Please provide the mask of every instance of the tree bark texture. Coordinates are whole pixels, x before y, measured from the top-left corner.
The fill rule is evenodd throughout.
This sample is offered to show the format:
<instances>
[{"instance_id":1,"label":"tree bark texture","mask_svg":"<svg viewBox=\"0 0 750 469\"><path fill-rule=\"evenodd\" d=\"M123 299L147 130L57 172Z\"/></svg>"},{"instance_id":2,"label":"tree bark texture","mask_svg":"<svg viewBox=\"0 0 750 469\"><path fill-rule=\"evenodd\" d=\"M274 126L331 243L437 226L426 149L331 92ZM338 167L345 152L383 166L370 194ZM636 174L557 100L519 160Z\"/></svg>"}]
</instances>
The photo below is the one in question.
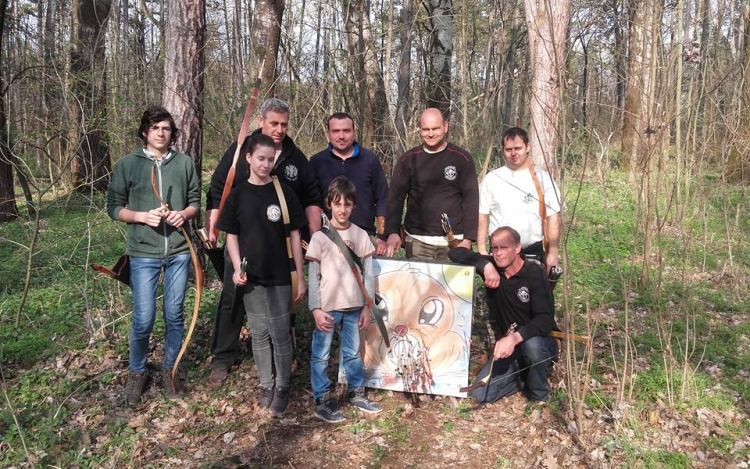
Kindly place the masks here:
<instances>
[{"instance_id":1,"label":"tree bark texture","mask_svg":"<svg viewBox=\"0 0 750 469\"><path fill-rule=\"evenodd\" d=\"M6 133L6 128L7 118L5 113L6 105L6 89L3 76L5 74L0 73L0 115L0 222L6 222L15 219L18 215L15 197L13 171L13 166L11 162L11 155L9 145L9 137ZM0 0L0 51L2 51L7 5L7 0ZM0 54L0 69L3 69L3 59L6 54Z\"/></svg>"},{"instance_id":2,"label":"tree bark texture","mask_svg":"<svg viewBox=\"0 0 750 469\"><path fill-rule=\"evenodd\" d=\"M71 50L70 54L71 66L71 87L74 98L72 105L74 117L76 144L72 146L75 152L72 164L72 170L74 187L81 190L93 189L99 191L106 190L111 172L111 164L105 127L107 122L105 48L106 27L111 7L111 0L74 0L72 6Z\"/></svg>"},{"instance_id":3,"label":"tree bark texture","mask_svg":"<svg viewBox=\"0 0 750 469\"><path fill-rule=\"evenodd\" d=\"M648 97L651 86L651 46L652 36L649 32L649 22L652 0L628 0L629 31L628 52L628 63L626 85L626 94L622 132L622 168L631 170L631 180L634 179L634 173L639 156L645 149L645 143L649 126L649 116Z\"/></svg>"},{"instance_id":4,"label":"tree bark texture","mask_svg":"<svg viewBox=\"0 0 750 469\"><path fill-rule=\"evenodd\" d=\"M424 3L427 8L431 27L429 47L429 61L427 107L432 107L440 109L445 117L449 117L451 100L451 68L453 45L453 28L454 12L452 0L429 0Z\"/></svg>"},{"instance_id":5,"label":"tree bark texture","mask_svg":"<svg viewBox=\"0 0 750 469\"><path fill-rule=\"evenodd\" d=\"M386 138L386 123L387 103L382 75L380 70L369 13L369 3L364 0L353 0L344 3L346 37L354 67L354 80L357 103L357 107L361 113L359 120L361 126L358 132L358 137L364 145L379 150Z\"/></svg>"},{"instance_id":6,"label":"tree bark texture","mask_svg":"<svg viewBox=\"0 0 750 469\"><path fill-rule=\"evenodd\" d=\"M265 61L261 78L265 89L267 90L266 97L275 96L275 89L277 73L277 59L281 35L281 28L284 10L284 0L257 0L255 8L254 21L252 32L253 44L253 49L259 61Z\"/></svg>"},{"instance_id":7,"label":"tree bark texture","mask_svg":"<svg viewBox=\"0 0 750 469\"><path fill-rule=\"evenodd\" d=\"M202 165L204 104L203 100L204 86L204 51L206 32L206 15L205 2L201 0L186 2L178 0L172 0L169 4L169 12L166 28L166 56L164 74L163 106L171 112L180 131L176 144L178 150L190 156L193 160L200 180Z\"/></svg>"},{"instance_id":8,"label":"tree bark texture","mask_svg":"<svg viewBox=\"0 0 750 469\"><path fill-rule=\"evenodd\" d=\"M570 16L570 0L524 0L531 68L530 101L530 114L531 119L530 138L534 163L546 169L553 175L557 173L557 161L556 154L558 139L558 118L560 113L562 77L560 75L564 70L564 59L567 47L567 33Z\"/></svg>"},{"instance_id":9,"label":"tree bark texture","mask_svg":"<svg viewBox=\"0 0 750 469\"><path fill-rule=\"evenodd\" d=\"M750 102L750 6L746 5L744 8L742 17L744 22L743 41L740 58L741 71L740 96L739 110L740 122L738 128L742 134L735 142L734 149L730 152L727 172L730 179L734 181L750 181L750 155L747 150L747 145L742 142L747 142L750 135Z\"/></svg>"},{"instance_id":10,"label":"tree bark texture","mask_svg":"<svg viewBox=\"0 0 750 469\"><path fill-rule=\"evenodd\" d=\"M411 114L410 110L411 104L411 62L413 15L413 0L404 0L401 12L400 50L397 77L397 98L395 108L396 117L395 122L396 131L398 136L397 154L403 154L409 146L408 131L409 133ZM395 159L392 166L395 167Z\"/></svg>"}]
</instances>

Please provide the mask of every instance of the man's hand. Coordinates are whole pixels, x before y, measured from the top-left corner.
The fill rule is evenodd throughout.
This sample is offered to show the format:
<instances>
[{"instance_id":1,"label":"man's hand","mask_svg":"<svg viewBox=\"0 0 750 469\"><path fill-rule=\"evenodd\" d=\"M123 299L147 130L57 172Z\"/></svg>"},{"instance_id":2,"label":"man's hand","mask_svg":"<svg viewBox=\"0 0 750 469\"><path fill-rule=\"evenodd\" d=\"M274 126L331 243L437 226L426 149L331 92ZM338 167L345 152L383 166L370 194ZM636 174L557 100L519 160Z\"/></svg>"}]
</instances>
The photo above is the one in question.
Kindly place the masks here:
<instances>
[{"instance_id":1,"label":"man's hand","mask_svg":"<svg viewBox=\"0 0 750 469\"><path fill-rule=\"evenodd\" d=\"M364 305L361 312L358 320L359 330L361 331L367 328L367 327L371 321L371 307L368 305Z\"/></svg>"},{"instance_id":2,"label":"man's hand","mask_svg":"<svg viewBox=\"0 0 750 469\"><path fill-rule=\"evenodd\" d=\"M165 204L159 207L145 212L145 216L143 220L143 223L154 228L158 227L165 215L168 211L168 208Z\"/></svg>"},{"instance_id":3,"label":"man's hand","mask_svg":"<svg viewBox=\"0 0 750 469\"><path fill-rule=\"evenodd\" d=\"M331 331L334 326L333 321L334 318L321 309L317 308L312 311L316 325L317 329L322 332L327 333Z\"/></svg>"},{"instance_id":4,"label":"man's hand","mask_svg":"<svg viewBox=\"0 0 750 469\"><path fill-rule=\"evenodd\" d=\"M559 255L557 250L550 248L545 257L547 267L547 271L548 275L552 266L559 265Z\"/></svg>"},{"instance_id":5,"label":"man's hand","mask_svg":"<svg viewBox=\"0 0 750 469\"><path fill-rule=\"evenodd\" d=\"M386 257L393 257L394 253L398 252L401 246L401 239L398 233L391 233L388 237L386 243Z\"/></svg>"},{"instance_id":6,"label":"man's hand","mask_svg":"<svg viewBox=\"0 0 750 469\"><path fill-rule=\"evenodd\" d=\"M297 295L294 300L296 302L300 301L304 297L307 292L307 287L304 278L304 274L300 272L298 274L297 272L298 284L298 290Z\"/></svg>"},{"instance_id":7,"label":"man's hand","mask_svg":"<svg viewBox=\"0 0 750 469\"><path fill-rule=\"evenodd\" d=\"M218 218L218 209L213 209L206 212L206 222L208 234L209 242L212 246L216 246L217 240L217 233L215 229Z\"/></svg>"},{"instance_id":8,"label":"man's hand","mask_svg":"<svg viewBox=\"0 0 750 469\"><path fill-rule=\"evenodd\" d=\"M381 240L380 238L376 238L376 253L378 256L382 256L386 254L387 252L387 246L386 241Z\"/></svg>"},{"instance_id":9,"label":"man's hand","mask_svg":"<svg viewBox=\"0 0 750 469\"><path fill-rule=\"evenodd\" d=\"M490 261L484 268L483 271L486 288L498 288L500 283L500 276L495 267Z\"/></svg>"},{"instance_id":10,"label":"man's hand","mask_svg":"<svg viewBox=\"0 0 750 469\"><path fill-rule=\"evenodd\" d=\"M523 341L519 333L516 332L508 336L504 337L500 340L496 342L494 349L494 356L495 360L508 357L512 354L514 350L516 345Z\"/></svg>"},{"instance_id":11,"label":"man's hand","mask_svg":"<svg viewBox=\"0 0 750 469\"><path fill-rule=\"evenodd\" d=\"M232 277L233 281L236 286L242 286L246 285L247 281L247 277L245 272L242 272L239 266L235 266L235 269Z\"/></svg>"},{"instance_id":12,"label":"man's hand","mask_svg":"<svg viewBox=\"0 0 750 469\"><path fill-rule=\"evenodd\" d=\"M463 247L467 249L471 250L472 245L472 241L469 239L462 239L456 247Z\"/></svg>"}]
</instances>

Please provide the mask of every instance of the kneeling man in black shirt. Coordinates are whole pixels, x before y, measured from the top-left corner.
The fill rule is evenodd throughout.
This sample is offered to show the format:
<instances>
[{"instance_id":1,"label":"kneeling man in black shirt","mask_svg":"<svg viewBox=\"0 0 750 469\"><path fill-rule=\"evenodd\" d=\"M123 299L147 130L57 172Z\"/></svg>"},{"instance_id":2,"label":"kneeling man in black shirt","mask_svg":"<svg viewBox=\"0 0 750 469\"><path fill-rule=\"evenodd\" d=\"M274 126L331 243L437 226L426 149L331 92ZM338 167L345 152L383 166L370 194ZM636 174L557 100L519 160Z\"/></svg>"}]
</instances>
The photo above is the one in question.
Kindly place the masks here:
<instances>
[{"instance_id":1,"label":"kneeling man in black shirt","mask_svg":"<svg viewBox=\"0 0 750 469\"><path fill-rule=\"evenodd\" d=\"M491 403L522 390L531 401L546 401L549 396L549 385L547 379L547 370L557 355L557 341L548 335L556 328L552 293L546 273L540 265L530 260L525 260L520 254L522 247L519 233L511 227L503 226L494 231L490 238L491 256L484 256L462 247L452 249L448 255L453 262L474 266L485 282L489 310L498 330L506 334L494 344L494 361L489 359L478 375L476 380L482 380L492 373L487 386L479 387L469 392L469 396L474 398L477 403Z\"/></svg>"}]
</instances>

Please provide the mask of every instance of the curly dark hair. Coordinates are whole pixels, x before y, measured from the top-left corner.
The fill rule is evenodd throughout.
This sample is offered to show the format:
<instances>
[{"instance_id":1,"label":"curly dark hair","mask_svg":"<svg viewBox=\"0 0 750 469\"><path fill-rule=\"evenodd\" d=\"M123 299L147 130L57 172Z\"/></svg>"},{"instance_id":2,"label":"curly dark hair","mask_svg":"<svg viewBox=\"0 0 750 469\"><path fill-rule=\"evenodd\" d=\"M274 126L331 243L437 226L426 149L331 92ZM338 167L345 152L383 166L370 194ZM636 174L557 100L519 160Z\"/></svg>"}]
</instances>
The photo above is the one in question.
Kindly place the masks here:
<instances>
[{"instance_id":1,"label":"curly dark hair","mask_svg":"<svg viewBox=\"0 0 750 469\"><path fill-rule=\"evenodd\" d=\"M171 134L169 146L173 146L179 134L179 130L176 125L171 113L161 106L151 105L144 112L142 116L139 128L137 132L138 137L142 140L144 144L147 144L147 140L145 135L151 126L165 120L169 121L171 129Z\"/></svg>"}]
</instances>

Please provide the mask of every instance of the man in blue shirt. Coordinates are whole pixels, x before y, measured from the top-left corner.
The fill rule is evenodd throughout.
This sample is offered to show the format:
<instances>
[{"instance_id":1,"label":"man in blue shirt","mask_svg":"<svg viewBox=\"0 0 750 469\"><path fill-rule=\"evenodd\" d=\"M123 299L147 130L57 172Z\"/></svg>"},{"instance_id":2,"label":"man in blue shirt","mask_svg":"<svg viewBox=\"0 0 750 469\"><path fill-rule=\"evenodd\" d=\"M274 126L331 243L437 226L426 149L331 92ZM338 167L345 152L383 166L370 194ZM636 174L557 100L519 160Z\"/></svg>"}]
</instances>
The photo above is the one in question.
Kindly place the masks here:
<instances>
[{"instance_id":1,"label":"man in blue shirt","mask_svg":"<svg viewBox=\"0 0 750 469\"><path fill-rule=\"evenodd\" d=\"M328 148L312 156L310 163L316 175L321 193L326 193L332 180L341 175L348 177L356 186L357 203L349 220L372 236L376 236L377 255L384 255L386 247L383 233L388 187L384 172L378 156L372 151L362 147L356 141L356 134L352 117L344 112L336 112L329 117L327 123Z\"/></svg>"}]
</instances>

